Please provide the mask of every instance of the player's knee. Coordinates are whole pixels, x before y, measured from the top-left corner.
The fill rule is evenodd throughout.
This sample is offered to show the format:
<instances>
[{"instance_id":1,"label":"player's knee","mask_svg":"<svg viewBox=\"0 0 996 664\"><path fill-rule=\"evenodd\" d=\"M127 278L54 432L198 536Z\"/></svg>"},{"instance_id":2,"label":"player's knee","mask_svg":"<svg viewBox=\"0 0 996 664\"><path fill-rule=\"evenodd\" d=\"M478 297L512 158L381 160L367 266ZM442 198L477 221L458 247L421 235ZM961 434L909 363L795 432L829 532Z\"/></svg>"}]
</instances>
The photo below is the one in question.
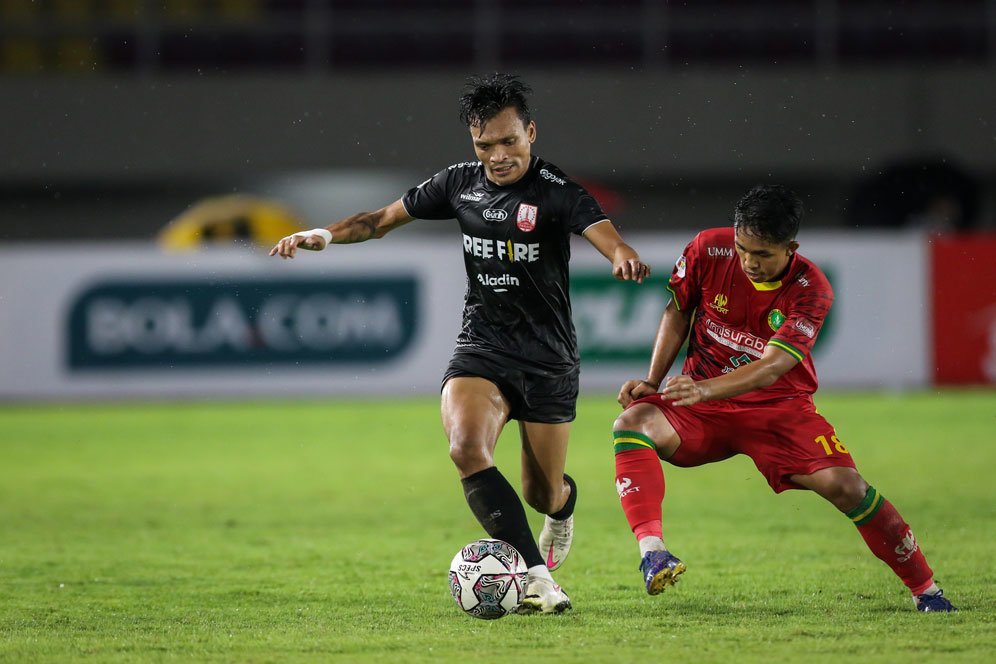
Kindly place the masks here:
<instances>
[{"instance_id":1,"label":"player's knee","mask_svg":"<svg viewBox=\"0 0 996 664\"><path fill-rule=\"evenodd\" d=\"M853 509L863 501L870 485L856 472L836 475L834 482L826 489L825 496L837 509L845 513Z\"/></svg>"},{"instance_id":2,"label":"player's knee","mask_svg":"<svg viewBox=\"0 0 996 664\"><path fill-rule=\"evenodd\" d=\"M471 474L476 471L494 465L486 447L469 438L456 436L450 438L449 455L456 467L465 475Z\"/></svg>"},{"instance_id":3,"label":"player's knee","mask_svg":"<svg viewBox=\"0 0 996 664\"><path fill-rule=\"evenodd\" d=\"M842 511L846 512L851 510L858 506L864 499L870 486L859 475L855 475L853 478L843 484L840 489L840 500L839 507Z\"/></svg>"},{"instance_id":4,"label":"player's knee","mask_svg":"<svg viewBox=\"0 0 996 664\"><path fill-rule=\"evenodd\" d=\"M675 452L680 444L680 439L666 418L662 416L658 417L659 412L654 406L640 405L624 411L617 417L613 425L613 432L629 432L637 434L642 439L651 444L662 459L667 459Z\"/></svg>"},{"instance_id":5,"label":"player's knee","mask_svg":"<svg viewBox=\"0 0 996 664\"><path fill-rule=\"evenodd\" d=\"M646 425L645 418L641 416L638 410L634 408L625 410L617 417L613 425L613 430L618 431L622 430L643 432Z\"/></svg>"}]
</instances>

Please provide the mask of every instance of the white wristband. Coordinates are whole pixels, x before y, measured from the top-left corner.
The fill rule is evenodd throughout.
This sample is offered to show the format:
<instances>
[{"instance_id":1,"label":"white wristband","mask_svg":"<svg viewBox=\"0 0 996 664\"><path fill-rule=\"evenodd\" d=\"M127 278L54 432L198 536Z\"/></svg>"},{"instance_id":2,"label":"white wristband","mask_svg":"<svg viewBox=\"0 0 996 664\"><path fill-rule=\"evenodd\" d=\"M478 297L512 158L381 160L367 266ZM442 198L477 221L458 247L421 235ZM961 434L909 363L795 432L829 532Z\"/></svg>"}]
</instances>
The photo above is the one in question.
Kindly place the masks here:
<instances>
[{"instance_id":1,"label":"white wristband","mask_svg":"<svg viewBox=\"0 0 996 664\"><path fill-rule=\"evenodd\" d=\"M304 239L307 239L314 235L317 235L323 238L327 247L330 243L331 245L333 234L325 228L316 228L311 230L299 232L292 234L296 237L300 237Z\"/></svg>"}]
</instances>

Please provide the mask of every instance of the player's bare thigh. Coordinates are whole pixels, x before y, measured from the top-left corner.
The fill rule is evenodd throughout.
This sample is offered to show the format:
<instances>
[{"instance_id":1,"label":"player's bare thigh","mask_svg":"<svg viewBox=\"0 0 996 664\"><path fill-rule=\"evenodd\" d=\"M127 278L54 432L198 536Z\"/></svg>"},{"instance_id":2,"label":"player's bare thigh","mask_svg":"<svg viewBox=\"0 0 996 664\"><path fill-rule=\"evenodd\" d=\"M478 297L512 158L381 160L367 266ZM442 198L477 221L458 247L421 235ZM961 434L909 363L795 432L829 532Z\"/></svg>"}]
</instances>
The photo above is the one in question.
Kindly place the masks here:
<instances>
[{"instance_id":1,"label":"player's bare thigh","mask_svg":"<svg viewBox=\"0 0 996 664\"><path fill-rule=\"evenodd\" d=\"M557 512L563 507L569 496L569 489L563 480L571 422L554 423L520 422L519 427L522 446L521 457L521 474L523 498L534 509L545 514Z\"/></svg>"},{"instance_id":2,"label":"player's bare thigh","mask_svg":"<svg viewBox=\"0 0 996 664\"><path fill-rule=\"evenodd\" d=\"M657 448L658 456L662 459L667 460L675 453L681 444L681 439L672 425L658 407L645 403L638 403L623 411L616 419L613 429L617 431L622 430L633 431L643 434L652 440Z\"/></svg>"},{"instance_id":3,"label":"player's bare thigh","mask_svg":"<svg viewBox=\"0 0 996 664\"><path fill-rule=\"evenodd\" d=\"M509 415L509 404L496 385L483 377L461 377L449 378L442 389L441 402L441 414L444 430L449 442L449 453L462 479L494 465L493 456L498 438Z\"/></svg>"}]
</instances>

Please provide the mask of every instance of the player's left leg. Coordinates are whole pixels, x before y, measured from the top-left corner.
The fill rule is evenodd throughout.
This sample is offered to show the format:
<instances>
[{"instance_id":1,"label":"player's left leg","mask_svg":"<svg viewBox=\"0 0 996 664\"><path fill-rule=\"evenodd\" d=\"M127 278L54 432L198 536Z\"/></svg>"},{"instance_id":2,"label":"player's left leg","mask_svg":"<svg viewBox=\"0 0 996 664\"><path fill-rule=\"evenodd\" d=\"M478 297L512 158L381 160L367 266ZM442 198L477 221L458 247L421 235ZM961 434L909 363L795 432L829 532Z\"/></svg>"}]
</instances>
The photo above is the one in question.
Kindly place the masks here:
<instances>
[{"instance_id":1,"label":"player's left leg","mask_svg":"<svg viewBox=\"0 0 996 664\"><path fill-rule=\"evenodd\" d=\"M909 526L893 505L865 481L855 468L849 467L827 467L806 475L792 475L791 481L815 492L826 499L854 522L860 534L874 555L887 564L910 590L917 609L923 611L957 611L934 582L932 572Z\"/></svg>"},{"instance_id":2,"label":"player's left leg","mask_svg":"<svg viewBox=\"0 0 996 664\"><path fill-rule=\"evenodd\" d=\"M577 487L573 480L564 473L571 422L548 423L534 422L520 422L522 490L524 501L539 512L547 515L539 539L539 551L545 557L544 564L531 567L528 574L526 591L519 612L560 612L570 607L570 599L553 580L548 571L559 568L570 551L573 537L573 513L577 495Z\"/></svg>"},{"instance_id":3,"label":"player's left leg","mask_svg":"<svg viewBox=\"0 0 996 664\"><path fill-rule=\"evenodd\" d=\"M553 571L562 565L570 550L573 537L573 514L577 497L577 486L573 479L564 472L570 428L570 422L554 423L520 422L522 482L523 496L526 502L537 511L546 515L538 543L548 568Z\"/></svg>"}]
</instances>

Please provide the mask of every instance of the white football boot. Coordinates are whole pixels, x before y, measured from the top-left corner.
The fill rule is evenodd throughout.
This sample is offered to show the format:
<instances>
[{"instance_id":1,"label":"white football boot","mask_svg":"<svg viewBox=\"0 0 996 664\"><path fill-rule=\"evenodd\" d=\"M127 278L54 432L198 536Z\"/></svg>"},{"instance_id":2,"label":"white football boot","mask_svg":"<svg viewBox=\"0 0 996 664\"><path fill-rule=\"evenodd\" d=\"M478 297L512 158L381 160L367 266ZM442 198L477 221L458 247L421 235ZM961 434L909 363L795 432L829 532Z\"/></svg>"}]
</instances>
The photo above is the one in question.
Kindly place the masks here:
<instances>
[{"instance_id":1,"label":"white football boot","mask_svg":"<svg viewBox=\"0 0 996 664\"><path fill-rule=\"evenodd\" d=\"M524 614L542 613L547 614L559 614L571 608L571 602L568 596L559 585L550 578L546 578L529 574L527 578L523 597L517 609L517 613Z\"/></svg>"},{"instance_id":2,"label":"white football boot","mask_svg":"<svg viewBox=\"0 0 996 664\"><path fill-rule=\"evenodd\" d=\"M573 514L566 519L560 521L546 515L543 527L538 539L538 546L541 553L545 558L545 565L552 571L557 569L561 566L568 555L571 548L573 537Z\"/></svg>"}]
</instances>

